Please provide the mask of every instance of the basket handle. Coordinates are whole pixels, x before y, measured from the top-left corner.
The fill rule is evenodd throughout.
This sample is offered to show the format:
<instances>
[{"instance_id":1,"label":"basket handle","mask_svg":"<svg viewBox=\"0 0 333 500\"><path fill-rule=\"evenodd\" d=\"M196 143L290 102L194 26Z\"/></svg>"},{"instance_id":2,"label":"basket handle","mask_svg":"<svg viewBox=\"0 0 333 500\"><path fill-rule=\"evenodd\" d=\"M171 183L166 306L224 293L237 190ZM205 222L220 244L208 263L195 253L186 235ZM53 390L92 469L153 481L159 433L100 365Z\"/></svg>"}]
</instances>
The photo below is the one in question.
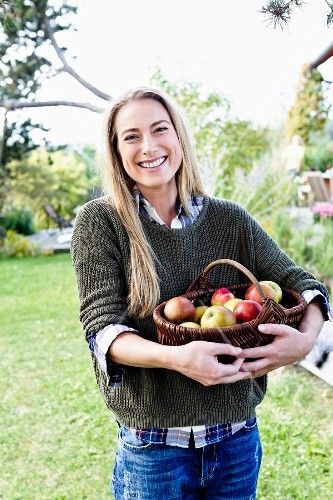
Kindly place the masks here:
<instances>
[{"instance_id":1,"label":"basket handle","mask_svg":"<svg viewBox=\"0 0 333 500\"><path fill-rule=\"evenodd\" d=\"M207 288L208 276L208 272L213 268L218 265L223 264L227 264L231 265L235 267L245 274L249 279L256 287L263 301L266 297L266 296L258 281L252 273L244 266L236 261L229 259L219 259L212 262L206 266L206 267L195 281L191 284L186 293L190 292L196 289L203 289Z\"/></svg>"}]
</instances>

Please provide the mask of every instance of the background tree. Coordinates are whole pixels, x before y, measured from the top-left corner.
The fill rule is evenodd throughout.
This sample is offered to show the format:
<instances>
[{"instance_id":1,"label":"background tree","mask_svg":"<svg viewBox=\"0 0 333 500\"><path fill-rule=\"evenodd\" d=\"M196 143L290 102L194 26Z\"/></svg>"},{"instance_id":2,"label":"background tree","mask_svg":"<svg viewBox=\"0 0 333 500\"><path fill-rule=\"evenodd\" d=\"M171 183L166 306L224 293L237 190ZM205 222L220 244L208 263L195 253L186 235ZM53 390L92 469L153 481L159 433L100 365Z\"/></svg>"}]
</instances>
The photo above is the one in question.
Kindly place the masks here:
<instances>
[{"instance_id":1,"label":"background tree","mask_svg":"<svg viewBox=\"0 0 333 500\"><path fill-rule=\"evenodd\" d=\"M6 147L3 152L3 160L4 166L13 160L21 160L34 150L41 146L47 146L48 142L42 135L43 132L48 132L48 129L39 124L33 123L31 119L18 120L6 126L4 140ZM37 130L41 132L39 142L38 144L34 141L31 134L32 132L36 133Z\"/></svg>"},{"instance_id":2,"label":"background tree","mask_svg":"<svg viewBox=\"0 0 333 500\"><path fill-rule=\"evenodd\" d=\"M66 57L66 48L59 45L57 41L57 34L73 30L72 20L77 8L65 2L60 2L44 0L16 0L6 1L0 0L1 28L0 33L0 107L3 111L3 128L0 140L0 184L2 188L0 192L0 212L4 202L4 194L6 182L8 175L7 162L20 151L21 157L34 148L33 134L36 130L45 131L42 125L27 120L18 125L15 112L26 107L55 106L61 105L81 107L95 111L99 111L100 107L87 103L59 100L37 102L36 97L37 91L46 79L54 77L60 72L65 72L86 88L93 94L104 101L108 101L111 97L98 89L81 77L69 63ZM22 139L18 142L12 139L12 135L19 131Z\"/></svg>"},{"instance_id":3,"label":"background tree","mask_svg":"<svg viewBox=\"0 0 333 500\"><path fill-rule=\"evenodd\" d=\"M328 118L330 107L326 98L326 89L327 85L323 80L321 73L317 70L308 71L308 66L303 66L300 81L295 101L288 114L286 124L286 135L289 142L294 135L301 136L305 145L309 144L313 133L323 130Z\"/></svg>"},{"instance_id":4,"label":"background tree","mask_svg":"<svg viewBox=\"0 0 333 500\"><path fill-rule=\"evenodd\" d=\"M33 152L23 160L14 160L8 164L10 175L10 180L7 184L7 207L22 207L29 209L33 214L38 228L51 224L48 215L48 207L51 206L63 219L71 219L75 208L89 199L90 180L87 174L86 165L79 159L75 153L66 150L51 152L41 149Z\"/></svg>"}]
</instances>

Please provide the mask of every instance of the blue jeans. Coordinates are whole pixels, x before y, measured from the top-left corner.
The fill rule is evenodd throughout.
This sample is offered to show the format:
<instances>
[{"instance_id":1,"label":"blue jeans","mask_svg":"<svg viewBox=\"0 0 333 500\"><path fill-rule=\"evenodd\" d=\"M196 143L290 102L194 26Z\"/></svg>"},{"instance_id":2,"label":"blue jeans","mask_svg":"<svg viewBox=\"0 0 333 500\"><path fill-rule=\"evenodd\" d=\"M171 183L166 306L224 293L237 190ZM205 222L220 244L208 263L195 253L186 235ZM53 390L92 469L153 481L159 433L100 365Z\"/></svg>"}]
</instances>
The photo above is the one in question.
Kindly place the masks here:
<instances>
[{"instance_id":1,"label":"blue jeans","mask_svg":"<svg viewBox=\"0 0 333 500\"><path fill-rule=\"evenodd\" d=\"M256 489L262 454L261 444L256 419L252 419L246 427L220 442L197 449L193 447L187 448L182 448L159 444L151 444L134 436L128 430L121 428L120 430L114 470L111 485L111 492L116 500L132 499L143 500L220 499L256 500Z\"/></svg>"}]
</instances>

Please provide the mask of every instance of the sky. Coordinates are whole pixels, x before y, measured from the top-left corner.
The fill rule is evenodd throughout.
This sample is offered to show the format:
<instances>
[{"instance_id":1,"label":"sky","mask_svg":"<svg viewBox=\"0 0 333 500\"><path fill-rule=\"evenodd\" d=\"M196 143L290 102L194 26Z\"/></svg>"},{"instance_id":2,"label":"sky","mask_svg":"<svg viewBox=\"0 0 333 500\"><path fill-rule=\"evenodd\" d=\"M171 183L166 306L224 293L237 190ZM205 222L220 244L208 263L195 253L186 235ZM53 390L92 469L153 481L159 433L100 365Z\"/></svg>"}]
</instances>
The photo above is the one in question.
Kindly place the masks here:
<instances>
[{"instance_id":1,"label":"sky","mask_svg":"<svg viewBox=\"0 0 333 500\"><path fill-rule=\"evenodd\" d=\"M328 29L325 24L327 7L324 0L312 0L294 14L287 28L282 31L267 24L265 16L259 12L265 0L172 0L162 3L151 0L78 0L70 2L78 5L78 13L73 19L78 30L63 35L57 39L67 45L67 59L83 78L114 97L133 85L149 84L154 69L158 66L169 81L195 81L200 83L205 91L218 91L229 99L234 116L249 120L256 124L277 127L282 123L294 99L302 65L312 61L332 42L333 28ZM54 143L89 144L99 145L101 138L101 116L86 110L61 107L30 110L28 115L52 128L48 136ZM85 101L104 106L105 103L92 95L65 73L44 84L39 94L39 99L60 99ZM333 59L320 67L325 78L333 81Z\"/></svg>"}]
</instances>

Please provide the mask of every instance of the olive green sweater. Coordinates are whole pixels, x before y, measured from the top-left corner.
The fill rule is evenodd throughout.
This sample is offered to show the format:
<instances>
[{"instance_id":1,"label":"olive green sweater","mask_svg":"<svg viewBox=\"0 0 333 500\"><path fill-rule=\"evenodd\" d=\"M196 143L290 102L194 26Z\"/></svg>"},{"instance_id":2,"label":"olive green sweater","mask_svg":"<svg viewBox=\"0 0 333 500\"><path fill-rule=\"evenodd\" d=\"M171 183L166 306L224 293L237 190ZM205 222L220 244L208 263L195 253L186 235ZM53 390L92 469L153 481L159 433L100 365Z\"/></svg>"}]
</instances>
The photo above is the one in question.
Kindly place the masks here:
<instances>
[{"instance_id":1,"label":"olive green sweater","mask_svg":"<svg viewBox=\"0 0 333 500\"><path fill-rule=\"evenodd\" d=\"M271 280L300 293L308 289L319 289L325 293L323 286L311 275L295 265L246 211L235 203L206 197L200 214L190 227L183 229L173 229L151 222L140 216L144 231L158 259L157 272L160 279L161 302L183 293L210 262L222 258L234 259L244 265L259 279ZM266 377L229 384L206 387L178 372L165 369L147 369L126 366L122 386L115 388L108 387L106 377L93 356L94 367L98 384L107 406L113 412L120 423L130 427L172 427L242 421L255 415L255 408L263 399L266 389ZM125 229L116 213L103 197L84 205L77 216L72 241L72 254L78 285L80 300L80 318L86 335L100 330L110 324L124 324L136 328L141 336L152 341L157 341L156 330L152 316L141 319L129 317L126 312L126 298L131 285L129 240ZM247 282L247 278L235 268L226 265L213 268L209 276L211 284L215 287Z\"/></svg>"}]
</instances>

